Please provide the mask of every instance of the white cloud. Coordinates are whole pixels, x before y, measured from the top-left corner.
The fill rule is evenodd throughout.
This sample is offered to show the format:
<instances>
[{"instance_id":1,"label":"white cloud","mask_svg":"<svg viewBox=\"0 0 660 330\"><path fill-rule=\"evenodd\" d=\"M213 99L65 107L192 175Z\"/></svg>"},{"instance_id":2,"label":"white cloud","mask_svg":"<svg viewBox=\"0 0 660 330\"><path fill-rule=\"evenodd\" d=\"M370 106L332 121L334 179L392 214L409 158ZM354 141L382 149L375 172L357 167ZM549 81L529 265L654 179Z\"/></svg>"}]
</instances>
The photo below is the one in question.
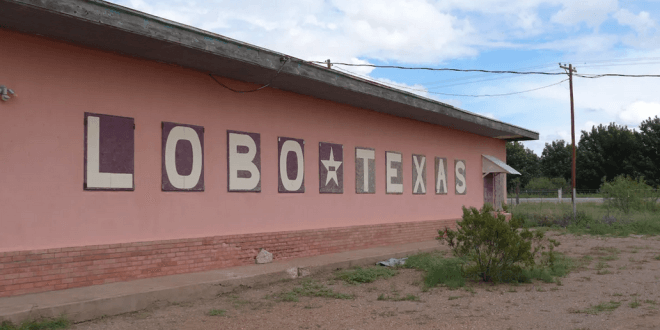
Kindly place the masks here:
<instances>
[{"instance_id":1,"label":"white cloud","mask_svg":"<svg viewBox=\"0 0 660 330\"><path fill-rule=\"evenodd\" d=\"M614 72L634 74L660 72L660 64L605 67L585 66L585 61L572 61L577 57L589 61L660 57L660 35L653 17L658 14L651 4L634 6L615 0L529 0L521 1L499 0L363 0L282 0L277 2L261 0L235 2L227 0L111 0L133 8L307 60L358 63L395 62L405 65L438 65L454 60L464 60L478 68L484 63L497 67L498 63L479 55L483 53L493 54L500 50L539 54L545 62L552 53L559 61L576 64L579 73L601 73ZM560 138L570 141L570 111L568 83L511 97L474 99L448 96L454 99L444 99L417 82L433 80L428 75L417 79L407 74L389 75L391 71L379 70L379 76L386 75L387 79L376 79L369 77L375 69L367 67L337 67L364 77L468 110L538 131L542 141L530 144L542 148L544 143ZM593 124L606 124L612 121L634 125L649 117L660 103L654 79L608 78L592 79L576 78L574 83L577 137L582 129L590 129ZM443 76L443 85L455 85L449 88L437 85L430 90L458 94L496 94L535 88L559 81L564 77L540 77L536 76L483 82L461 85ZM599 32L599 28L607 20L608 33ZM501 69L508 69L512 61L502 63ZM632 27L618 31L615 25Z\"/></svg>"},{"instance_id":2,"label":"white cloud","mask_svg":"<svg viewBox=\"0 0 660 330\"><path fill-rule=\"evenodd\" d=\"M497 119L495 115L493 113L487 112L483 112L485 113L478 113L479 115L492 119Z\"/></svg>"},{"instance_id":3,"label":"white cloud","mask_svg":"<svg viewBox=\"0 0 660 330\"><path fill-rule=\"evenodd\" d=\"M590 28L598 28L599 25L608 18L609 14L617 10L618 6L618 0L583 0L577 1L571 0L564 2L562 9L552 16L551 21L562 25L575 26L582 22L586 23Z\"/></svg>"},{"instance_id":4,"label":"white cloud","mask_svg":"<svg viewBox=\"0 0 660 330\"><path fill-rule=\"evenodd\" d=\"M643 121L651 117L660 116L660 103L652 102L636 101L627 106L624 110L619 113L618 116L622 123L632 126L637 126Z\"/></svg>"},{"instance_id":5,"label":"white cloud","mask_svg":"<svg viewBox=\"0 0 660 330\"><path fill-rule=\"evenodd\" d=\"M651 29L655 26L655 22L650 16L649 12L642 11L637 15L634 14L626 9L621 9L613 15L617 20L620 25L624 25L629 26L639 33L646 33L650 29Z\"/></svg>"},{"instance_id":6,"label":"white cloud","mask_svg":"<svg viewBox=\"0 0 660 330\"><path fill-rule=\"evenodd\" d=\"M566 39L557 40L531 45L532 48L547 50L558 50L580 54L601 53L610 50L620 40L619 36L611 34L601 34L593 33L595 34L571 36Z\"/></svg>"}]
</instances>

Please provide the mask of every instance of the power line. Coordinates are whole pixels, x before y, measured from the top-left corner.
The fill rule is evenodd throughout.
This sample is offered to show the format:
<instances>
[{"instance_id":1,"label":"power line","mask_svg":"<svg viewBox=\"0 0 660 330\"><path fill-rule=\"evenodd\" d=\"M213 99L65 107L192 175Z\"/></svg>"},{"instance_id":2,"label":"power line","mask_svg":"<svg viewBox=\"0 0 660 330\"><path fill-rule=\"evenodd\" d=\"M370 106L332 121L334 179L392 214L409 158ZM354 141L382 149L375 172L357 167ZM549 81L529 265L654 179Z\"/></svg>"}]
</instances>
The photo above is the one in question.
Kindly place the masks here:
<instances>
[{"instance_id":1,"label":"power line","mask_svg":"<svg viewBox=\"0 0 660 330\"><path fill-rule=\"evenodd\" d=\"M433 92L429 91L428 93L444 95L451 96L474 97L490 97L505 96L525 93L551 87L562 83L569 80L565 79L558 82L548 85L528 90L521 91L508 93L498 94L487 94L477 95L455 94L443 93L437 92Z\"/></svg>"},{"instance_id":2,"label":"power line","mask_svg":"<svg viewBox=\"0 0 660 330\"><path fill-rule=\"evenodd\" d=\"M618 74L576 74L574 75L583 78L589 78L594 79L592 78L612 77L621 77L642 78L656 78L660 77L660 75L638 75Z\"/></svg>"},{"instance_id":3,"label":"power line","mask_svg":"<svg viewBox=\"0 0 660 330\"><path fill-rule=\"evenodd\" d=\"M417 70L440 71L469 72L478 72L489 73L504 74L508 73L512 74L535 75L563 75L566 73L560 72L548 72L526 71L506 71L494 70L472 69L441 68L417 67L410 67L398 66L384 65L362 64L340 63L330 63L333 65L339 65L361 67L388 68L400 69L407 70ZM327 64L327 62L314 61L310 61L310 63L321 64Z\"/></svg>"},{"instance_id":4,"label":"power line","mask_svg":"<svg viewBox=\"0 0 660 330\"><path fill-rule=\"evenodd\" d=\"M525 93L551 87L562 83L568 80L567 79L548 85L528 90L507 93L497 94L482 94L478 95L466 94L460 94L444 93L431 91L424 89L418 89L405 86L398 85L375 80L371 77L359 74L346 70L340 68L336 68L346 73L355 75L371 81L384 84L390 87L395 88L404 89L410 91L417 91L432 94L442 95L449 96L472 97L490 97L505 96Z\"/></svg>"},{"instance_id":5,"label":"power line","mask_svg":"<svg viewBox=\"0 0 660 330\"><path fill-rule=\"evenodd\" d=\"M453 84L459 81L469 80L483 78L483 77L492 76L488 73L482 73L480 74L470 75L462 77L453 78L436 81L421 83L426 86L446 83ZM529 67L516 68L515 71L522 70L526 70L546 68L552 67L550 65L544 64L542 65L537 65ZM499 79L505 79L510 78L516 76L508 76L510 77L496 78ZM471 83L471 81L466 82L462 82L459 84ZM486 81L481 79L477 81ZM490 78L486 80L490 80L494 78ZM444 85L439 87L445 87ZM453 86L452 84L448 86Z\"/></svg>"},{"instance_id":6,"label":"power line","mask_svg":"<svg viewBox=\"0 0 660 330\"><path fill-rule=\"evenodd\" d=\"M581 65L582 68L587 67L603 67L620 66L641 65L647 65L660 64L660 62L658 61L654 61L652 62L639 62L623 63L603 64L591 64Z\"/></svg>"},{"instance_id":7,"label":"power line","mask_svg":"<svg viewBox=\"0 0 660 330\"><path fill-rule=\"evenodd\" d=\"M497 70L469 69L443 68L415 67L410 67L386 65L360 64L341 63L332 63L332 65L339 65L359 67L388 68L408 70L446 71L461 72L478 72L498 74L507 74L530 75L565 75L565 72L552 72L530 71L519 71ZM575 76L583 78L621 77L644 78L659 78L660 75L642 75L622 74L609 73L605 74L576 74ZM309 63L320 63L327 64L327 62L311 61Z\"/></svg>"},{"instance_id":8,"label":"power line","mask_svg":"<svg viewBox=\"0 0 660 330\"><path fill-rule=\"evenodd\" d=\"M608 63L615 62L613 63L622 62L634 62L643 61L656 60L660 60L660 57L641 57L637 58L617 58L613 59L597 60L592 61L582 60L575 60L572 62L583 63L585 64L590 63L600 63L598 64ZM586 65L581 65L582 68Z\"/></svg>"}]
</instances>

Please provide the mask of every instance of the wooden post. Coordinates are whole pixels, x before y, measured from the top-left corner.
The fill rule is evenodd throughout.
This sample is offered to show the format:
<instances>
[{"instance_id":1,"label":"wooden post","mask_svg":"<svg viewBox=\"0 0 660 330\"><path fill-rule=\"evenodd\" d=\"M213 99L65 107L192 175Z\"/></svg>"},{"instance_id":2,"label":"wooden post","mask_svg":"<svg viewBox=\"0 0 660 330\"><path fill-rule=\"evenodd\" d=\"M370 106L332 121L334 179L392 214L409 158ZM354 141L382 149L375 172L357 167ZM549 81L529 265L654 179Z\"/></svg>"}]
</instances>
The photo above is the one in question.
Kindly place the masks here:
<instances>
[{"instance_id":1,"label":"wooden post","mask_svg":"<svg viewBox=\"0 0 660 330\"><path fill-rule=\"evenodd\" d=\"M574 104L573 91L572 76L573 72L577 72L575 68L570 63L567 67L560 64L560 68L566 69L569 77L570 98L571 112L571 124L572 146L572 196L573 216L573 220L576 221L576 152L575 139L574 116Z\"/></svg>"}]
</instances>

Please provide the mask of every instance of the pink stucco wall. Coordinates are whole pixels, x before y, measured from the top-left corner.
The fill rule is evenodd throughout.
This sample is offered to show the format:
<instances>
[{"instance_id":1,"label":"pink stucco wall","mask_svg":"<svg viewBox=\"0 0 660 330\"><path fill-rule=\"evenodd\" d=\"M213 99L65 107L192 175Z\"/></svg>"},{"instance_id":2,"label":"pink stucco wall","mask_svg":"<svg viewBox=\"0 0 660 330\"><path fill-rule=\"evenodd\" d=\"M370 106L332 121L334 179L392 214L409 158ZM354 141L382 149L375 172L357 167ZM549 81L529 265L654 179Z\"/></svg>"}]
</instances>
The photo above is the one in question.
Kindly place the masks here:
<instances>
[{"instance_id":1,"label":"pink stucco wall","mask_svg":"<svg viewBox=\"0 0 660 330\"><path fill-rule=\"evenodd\" d=\"M0 251L6 251L263 232L284 231L371 224L458 218L461 214L460 205L480 206L483 202L483 183L481 175L481 153L505 159L504 142L446 128L268 88L256 93L237 94L220 87L202 72L77 46L53 40L0 29L0 39L6 47L0 47L1 83L15 90L19 97L0 104ZM83 191L83 116L85 112L135 117L135 192ZM161 120L205 126L205 192L161 192ZM262 193L227 193L227 129L261 133ZM305 139L305 194L277 193L277 136ZM318 145L320 141L344 144L344 194L318 194ZM376 148L376 194L355 194L355 146ZM403 152L404 195L385 195L385 150ZM412 195L412 153L427 155L427 195ZM434 156L448 157L449 195L434 195ZM467 164L467 196L454 195L454 159L465 159ZM250 84L224 79L227 83L238 88L251 88Z\"/></svg>"}]
</instances>

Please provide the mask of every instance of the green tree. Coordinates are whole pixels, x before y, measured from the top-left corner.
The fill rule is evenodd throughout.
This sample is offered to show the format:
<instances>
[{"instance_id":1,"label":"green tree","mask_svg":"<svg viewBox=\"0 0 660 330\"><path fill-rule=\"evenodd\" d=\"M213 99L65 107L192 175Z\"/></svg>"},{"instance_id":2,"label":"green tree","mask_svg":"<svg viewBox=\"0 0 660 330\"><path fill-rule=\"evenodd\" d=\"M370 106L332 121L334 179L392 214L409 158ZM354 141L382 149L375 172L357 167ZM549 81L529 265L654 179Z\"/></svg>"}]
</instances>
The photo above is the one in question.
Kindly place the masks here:
<instances>
[{"instance_id":1,"label":"green tree","mask_svg":"<svg viewBox=\"0 0 660 330\"><path fill-rule=\"evenodd\" d=\"M604 182L601 189L606 198L606 203L628 214L631 210L656 210L658 207L656 202L657 197L652 188L644 182L642 177L635 179L624 175L620 175L610 182Z\"/></svg>"},{"instance_id":2,"label":"green tree","mask_svg":"<svg viewBox=\"0 0 660 330\"><path fill-rule=\"evenodd\" d=\"M543 177L554 178L563 178L570 182L571 180L572 156L572 145L568 144L563 140L556 140L551 143L546 143L540 159L540 166Z\"/></svg>"},{"instance_id":3,"label":"green tree","mask_svg":"<svg viewBox=\"0 0 660 330\"><path fill-rule=\"evenodd\" d=\"M525 148L522 143L515 141L515 142L506 142L506 163L521 173L521 176L507 174L507 189L512 192L519 181L522 188L533 178L541 176L539 158L532 150Z\"/></svg>"},{"instance_id":4,"label":"green tree","mask_svg":"<svg viewBox=\"0 0 660 330\"><path fill-rule=\"evenodd\" d=\"M659 167L660 163L660 118L656 117L647 119L640 124L638 135L640 152L638 153L639 159L637 165L640 171L644 176L647 183L658 188L660 185L660 171Z\"/></svg>"},{"instance_id":5,"label":"green tree","mask_svg":"<svg viewBox=\"0 0 660 330\"><path fill-rule=\"evenodd\" d=\"M627 126L620 126L612 123L607 126L601 125L592 127L591 132L583 131L581 137L577 153L577 187L580 189L598 189L602 182L603 178L613 178L622 174L634 177L639 177L641 173L636 165L640 158L639 135L628 129Z\"/></svg>"},{"instance_id":6,"label":"green tree","mask_svg":"<svg viewBox=\"0 0 660 330\"><path fill-rule=\"evenodd\" d=\"M566 193L570 193L571 187L566 179L560 177L556 178L539 177L537 178L532 178L528 184L525 187L526 190L550 190L554 191L560 188Z\"/></svg>"}]
</instances>

